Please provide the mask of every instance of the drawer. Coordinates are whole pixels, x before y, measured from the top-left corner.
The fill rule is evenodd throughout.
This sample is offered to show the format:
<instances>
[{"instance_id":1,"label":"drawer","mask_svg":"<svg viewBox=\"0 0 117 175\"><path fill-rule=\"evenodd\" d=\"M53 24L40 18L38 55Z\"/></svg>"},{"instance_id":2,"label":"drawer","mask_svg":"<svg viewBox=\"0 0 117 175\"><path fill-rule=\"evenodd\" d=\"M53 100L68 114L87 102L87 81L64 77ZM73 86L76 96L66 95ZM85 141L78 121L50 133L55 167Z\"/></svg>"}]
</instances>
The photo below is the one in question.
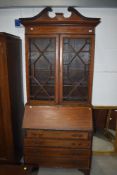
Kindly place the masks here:
<instances>
[{"instance_id":1,"label":"drawer","mask_svg":"<svg viewBox=\"0 0 117 175\"><path fill-rule=\"evenodd\" d=\"M75 157L76 156L80 158L86 158L90 156L91 155L91 151L88 149L69 149L65 148L67 149L61 148L45 148L37 147L39 148L28 147L24 147L24 154L27 155L35 155L43 157L43 156L47 157L51 156L55 157L56 156L62 156L66 157L69 156L67 157L73 156Z\"/></svg>"},{"instance_id":2,"label":"drawer","mask_svg":"<svg viewBox=\"0 0 117 175\"><path fill-rule=\"evenodd\" d=\"M78 168L82 169L80 168L88 169L90 164L90 160L88 159L81 160L77 160L62 158L45 158L45 157L41 159L37 157L29 156L25 156L25 163L29 164L33 164L34 166L34 164L38 165L42 167L52 167L67 168Z\"/></svg>"},{"instance_id":3,"label":"drawer","mask_svg":"<svg viewBox=\"0 0 117 175\"><path fill-rule=\"evenodd\" d=\"M26 137L31 138L56 138L60 139L58 138L65 139L88 139L88 132L84 131L57 131L53 130L55 131L51 130L26 130Z\"/></svg>"},{"instance_id":4,"label":"drawer","mask_svg":"<svg viewBox=\"0 0 117 175\"><path fill-rule=\"evenodd\" d=\"M24 151L24 155L31 157L35 157L42 158L44 157L49 158L64 157L64 158L77 160L81 159L79 160L85 159L90 157L90 150L83 150L71 149L67 149L51 148L42 148L38 149L30 148L25 148Z\"/></svg>"},{"instance_id":5,"label":"drawer","mask_svg":"<svg viewBox=\"0 0 117 175\"><path fill-rule=\"evenodd\" d=\"M86 148L90 148L91 144L91 142L87 140L66 140L58 139L60 140L52 139L31 139L28 138L24 139L24 146L27 147L51 147L66 148L82 148L80 149Z\"/></svg>"}]
</instances>

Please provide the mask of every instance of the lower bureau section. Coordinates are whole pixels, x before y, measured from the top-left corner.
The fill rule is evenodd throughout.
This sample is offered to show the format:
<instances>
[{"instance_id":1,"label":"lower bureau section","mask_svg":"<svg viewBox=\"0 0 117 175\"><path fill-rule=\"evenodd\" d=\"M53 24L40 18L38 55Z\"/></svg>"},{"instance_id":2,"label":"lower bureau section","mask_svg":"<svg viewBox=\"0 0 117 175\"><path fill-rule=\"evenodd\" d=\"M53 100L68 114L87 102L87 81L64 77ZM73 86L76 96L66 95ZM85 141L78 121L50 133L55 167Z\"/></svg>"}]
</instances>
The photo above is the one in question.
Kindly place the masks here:
<instances>
[{"instance_id":1,"label":"lower bureau section","mask_svg":"<svg viewBox=\"0 0 117 175\"><path fill-rule=\"evenodd\" d=\"M25 147L24 152L25 150L25 162L28 164L38 164L39 166L54 167L72 168L81 168L88 169L90 165L90 150L86 149L82 150L74 149L69 149L51 148L40 148L36 149L28 147Z\"/></svg>"},{"instance_id":2,"label":"lower bureau section","mask_svg":"<svg viewBox=\"0 0 117 175\"><path fill-rule=\"evenodd\" d=\"M91 144L92 143L88 140L72 140L68 139L70 140L56 139L32 139L26 138L24 141L25 146L40 147L51 147L66 148L82 148L80 149L86 148L90 148Z\"/></svg>"},{"instance_id":3,"label":"lower bureau section","mask_svg":"<svg viewBox=\"0 0 117 175\"><path fill-rule=\"evenodd\" d=\"M89 167L89 161L88 159L82 160L76 160L64 158L46 158L30 157L26 156L25 159L26 163L29 164L34 164L44 167L53 167L68 168L79 168L88 169Z\"/></svg>"},{"instance_id":4,"label":"lower bureau section","mask_svg":"<svg viewBox=\"0 0 117 175\"><path fill-rule=\"evenodd\" d=\"M60 148L62 149L58 148L35 148L25 147L24 150L25 156L32 157L37 157L41 158L46 157L60 157L62 156L67 158L80 159L86 159L90 157L90 150L86 149L81 150L77 149L64 149Z\"/></svg>"},{"instance_id":5,"label":"lower bureau section","mask_svg":"<svg viewBox=\"0 0 117 175\"><path fill-rule=\"evenodd\" d=\"M47 108L34 106L36 107L26 108L25 114L25 121L23 125L24 131L24 158L25 164L32 166L46 167L57 168L75 168L83 171L86 175L90 175L91 160L92 132L92 119L91 110L88 108L83 108L57 107L51 107ZM30 117L32 118L31 123L30 121ZM60 122L57 121L61 118Z\"/></svg>"}]
</instances>

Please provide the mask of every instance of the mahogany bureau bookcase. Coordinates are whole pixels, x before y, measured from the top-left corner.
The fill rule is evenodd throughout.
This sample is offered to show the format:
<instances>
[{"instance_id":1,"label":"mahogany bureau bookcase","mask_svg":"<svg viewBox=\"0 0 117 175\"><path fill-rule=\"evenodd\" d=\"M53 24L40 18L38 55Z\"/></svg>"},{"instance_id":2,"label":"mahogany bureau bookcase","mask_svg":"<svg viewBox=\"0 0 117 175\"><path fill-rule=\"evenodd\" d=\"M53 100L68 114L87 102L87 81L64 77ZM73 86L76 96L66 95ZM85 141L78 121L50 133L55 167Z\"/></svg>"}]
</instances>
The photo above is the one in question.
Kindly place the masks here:
<instances>
[{"instance_id":1,"label":"mahogany bureau bookcase","mask_svg":"<svg viewBox=\"0 0 117 175\"><path fill-rule=\"evenodd\" d=\"M24 159L26 164L42 166L43 167L52 167L75 168L82 170L86 175L90 174L91 161L92 129L92 115L91 102L92 86L93 70L94 48L95 27L99 24L100 20L99 18L88 18L81 15L78 11L71 7L67 10L71 12L71 16L66 19L62 13L56 13L55 17L51 18L48 13L52 11L51 7L47 7L38 14L38 15L31 18L20 18L21 23L25 26L26 42L26 68L27 90L27 104L25 108L23 124L24 134Z\"/></svg>"}]
</instances>

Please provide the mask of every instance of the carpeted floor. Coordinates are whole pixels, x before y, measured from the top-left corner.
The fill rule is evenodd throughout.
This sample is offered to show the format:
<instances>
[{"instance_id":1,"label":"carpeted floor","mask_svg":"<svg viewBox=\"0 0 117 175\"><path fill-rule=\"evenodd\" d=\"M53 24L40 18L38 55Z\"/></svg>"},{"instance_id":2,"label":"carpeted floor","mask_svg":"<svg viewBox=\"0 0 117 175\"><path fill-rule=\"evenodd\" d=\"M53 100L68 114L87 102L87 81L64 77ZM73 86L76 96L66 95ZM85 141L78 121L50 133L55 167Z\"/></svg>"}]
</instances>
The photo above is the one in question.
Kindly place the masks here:
<instances>
[{"instance_id":1,"label":"carpeted floor","mask_svg":"<svg viewBox=\"0 0 117 175\"><path fill-rule=\"evenodd\" d=\"M104 131L96 131L98 132L94 133L93 139L92 150L94 151L96 151L99 152L97 151L102 152L110 152L114 151L114 140L112 140L108 138L104 135Z\"/></svg>"},{"instance_id":2,"label":"carpeted floor","mask_svg":"<svg viewBox=\"0 0 117 175\"><path fill-rule=\"evenodd\" d=\"M91 175L117 175L117 156L93 156L92 165L91 171ZM76 169L58 169L44 168L40 168L39 172L36 172L31 175L82 175L84 174Z\"/></svg>"},{"instance_id":3,"label":"carpeted floor","mask_svg":"<svg viewBox=\"0 0 117 175\"><path fill-rule=\"evenodd\" d=\"M93 157L92 166L91 175L117 175L117 156L95 156Z\"/></svg>"},{"instance_id":4,"label":"carpeted floor","mask_svg":"<svg viewBox=\"0 0 117 175\"><path fill-rule=\"evenodd\" d=\"M109 152L107 151L111 152L109 151L114 151L114 144L107 139L95 136L93 136L93 139L92 150L95 151L99 152L97 151L102 152L100 151L105 152Z\"/></svg>"}]
</instances>

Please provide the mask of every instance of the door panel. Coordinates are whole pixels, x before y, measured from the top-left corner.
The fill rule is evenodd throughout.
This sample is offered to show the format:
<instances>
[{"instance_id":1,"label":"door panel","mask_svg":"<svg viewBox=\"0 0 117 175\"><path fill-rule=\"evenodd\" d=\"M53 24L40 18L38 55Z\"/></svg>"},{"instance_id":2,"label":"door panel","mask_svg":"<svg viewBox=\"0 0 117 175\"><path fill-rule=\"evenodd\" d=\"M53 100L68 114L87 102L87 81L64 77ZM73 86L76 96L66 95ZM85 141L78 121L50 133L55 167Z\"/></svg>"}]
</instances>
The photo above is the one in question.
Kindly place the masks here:
<instances>
[{"instance_id":1,"label":"door panel","mask_svg":"<svg viewBox=\"0 0 117 175\"><path fill-rule=\"evenodd\" d=\"M4 46L3 44L4 42L1 38L0 43L0 161L5 159L7 155L6 154L5 147L6 149L5 145L6 147L5 138L4 130L3 115L3 107L2 98L3 90L2 92L3 86L3 79L4 73L3 69L4 69L3 63L3 59L4 53L3 54L4 50Z\"/></svg>"},{"instance_id":2,"label":"door panel","mask_svg":"<svg viewBox=\"0 0 117 175\"><path fill-rule=\"evenodd\" d=\"M61 95L62 100L65 101L77 101L83 103L87 103L89 99L89 86L91 86L91 84L89 84L89 78L90 80L89 74L90 70L91 54L91 40L89 37L75 36L63 36L61 37L62 51L61 57L62 67L62 76L60 77L63 77L61 81L62 81L63 87Z\"/></svg>"},{"instance_id":3,"label":"door panel","mask_svg":"<svg viewBox=\"0 0 117 175\"><path fill-rule=\"evenodd\" d=\"M6 155L5 150L5 142L4 137L5 139L4 130L2 118L3 116L2 117L2 112L1 99L1 92L0 94L0 160L5 158Z\"/></svg>"},{"instance_id":4,"label":"door panel","mask_svg":"<svg viewBox=\"0 0 117 175\"><path fill-rule=\"evenodd\" d=\"M28 50L29 54L28 67L28 75L27 79L29 86L28 95L29 93L29 100L34 101L55 101L57 105L63 102L76 102L84 104L89 104L91 101L92 84L93 66L93 44L94 40L93 36L83 35L55 35L47 36L43 35L41 36L37 36L33 37L29 36L28 40L29 46Z\"/></svg>"},{"instance_id":5,"label":"door panel","mask_svg":"<svg viewBox=\"0 0 117 175\"><path fill-rule=\"evenodd\" d=\"M0 161L3 162L7 162L11 160L12 162L13 153L12 155L13 151L12 133L11 118L10 108L9 95L8 82L7 65L6 48L6 46L4 40L5 39L0 38Z\"/></svg>"},{"instance_id":6,"label":"door panel","mask_svg":"<svg viewBox=\"0 0 117 175\"><path fill-rule=\"evenodd\" d=\"M39 37L34 37L29 39L29 67L30 91L30 99L33 100L54 100L57 98L56 95L56 84L56 67L55 69L56 61L56 54L57 50L56 37L38 36Z\"/></svg>"}]
</instances>

